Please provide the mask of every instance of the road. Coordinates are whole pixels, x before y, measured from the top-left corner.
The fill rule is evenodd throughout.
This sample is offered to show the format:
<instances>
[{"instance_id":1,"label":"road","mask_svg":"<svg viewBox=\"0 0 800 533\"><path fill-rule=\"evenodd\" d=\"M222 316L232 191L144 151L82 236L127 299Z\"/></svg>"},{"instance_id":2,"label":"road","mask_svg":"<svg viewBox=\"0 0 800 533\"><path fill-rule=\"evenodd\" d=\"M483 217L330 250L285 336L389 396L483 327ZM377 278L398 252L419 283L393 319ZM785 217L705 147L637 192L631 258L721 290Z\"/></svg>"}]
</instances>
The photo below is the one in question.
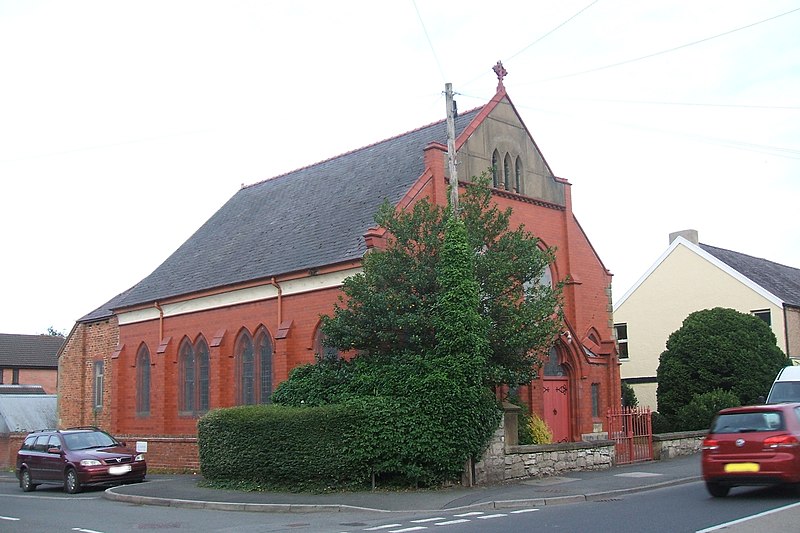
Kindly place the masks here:
<instances>
[{"instance_id":1,"label":"road","mask_svg":"<svg viewBox=\"0 0 800 533\"><path fill-rule=\"evenodd\" d=\"M253 513L132 505L102 499L102 489L92 489L77 495L66 495L58 488L39 487L34 493L23 493L14 483L0 483L0 532L29 532L33 531L95 533L116 533L150 531L277 532L351 533L362 532L398 533L425 532L521 532L540 531L577 532L596 531L666 533L721 531L727 533L759 531L794 531L800 520L800 507L797 503L798 492L790 489L736 488L726 499L714 499L708 496L702 483L697 482L673 487L590 502L528 508L475 512L376 513L372 512L344 513Z\"/></svg>"}]
</instances>

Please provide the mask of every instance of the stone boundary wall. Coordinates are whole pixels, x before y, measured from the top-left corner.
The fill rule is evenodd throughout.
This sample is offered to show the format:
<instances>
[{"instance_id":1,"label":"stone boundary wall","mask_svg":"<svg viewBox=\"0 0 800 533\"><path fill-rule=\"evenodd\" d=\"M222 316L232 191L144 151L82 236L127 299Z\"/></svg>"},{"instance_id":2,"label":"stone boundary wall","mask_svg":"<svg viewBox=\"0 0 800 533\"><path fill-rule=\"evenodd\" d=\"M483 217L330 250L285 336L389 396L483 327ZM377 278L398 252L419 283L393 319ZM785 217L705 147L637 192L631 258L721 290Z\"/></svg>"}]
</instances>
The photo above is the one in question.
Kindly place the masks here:
<instances>
[{"instance_id":1,"label":"stone boundary wall","mask_svg":"<svg viewBox=\"0 0 800 533\"><path fill-rule=\"evenodd\" d=\"M701 451L703 439L704 439L708 431L692 431L688 432L682 432L668 433L653 435L653 445L654 459L659 460L694 454Z\"/></svg>"},{"instance_id":2,"label":"stone boundary wall","mask_svg":"<svg viewBox=\"0 0 800 533\"><path fill-rule=\"evenodd\" d=\"M598 440L590 442L576 442L541 445L516 445L516 424L504 417L515 418L516 413L507 411L480 460L471 466L471 471L466 471L461 483L468 485L490 485L530 478L557 476L570 471L601 470L610 468L616 464L615 445L614 440ZM653 435L653 446L654 460L662 460L699 453L707 431L695 431Z\"/></svg>"}]
</instances>

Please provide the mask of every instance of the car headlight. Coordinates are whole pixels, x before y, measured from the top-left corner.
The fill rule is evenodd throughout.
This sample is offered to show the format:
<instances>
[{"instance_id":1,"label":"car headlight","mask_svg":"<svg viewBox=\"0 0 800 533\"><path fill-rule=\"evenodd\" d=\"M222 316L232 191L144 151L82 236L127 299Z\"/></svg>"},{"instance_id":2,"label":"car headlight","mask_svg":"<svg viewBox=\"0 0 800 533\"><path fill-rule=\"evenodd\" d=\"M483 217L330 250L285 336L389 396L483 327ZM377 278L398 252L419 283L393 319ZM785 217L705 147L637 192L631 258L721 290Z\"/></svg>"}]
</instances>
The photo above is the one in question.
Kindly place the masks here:
<instances>
[{"instance_id":1,"label":"car headlight","mask_svg":"<svg viewBox=\"0 0 800 533\"><path fill-rule=\"evenodd\" d=\"M137 454L134 459L134 461L138 462L140 461L144 461L144 455L142 454Z\"/></svg>"},{"instance_id":2,"label":"car headlight","mask_svg":"<svg viewBox=\"0 0 800 533\"><path fill-rule=\"evenodd\" d=\"M101 464L102 463L98 460L90 459L85 459L80 461L80 465L83 466L100 466Z\"/></svg>"}]
</instances>

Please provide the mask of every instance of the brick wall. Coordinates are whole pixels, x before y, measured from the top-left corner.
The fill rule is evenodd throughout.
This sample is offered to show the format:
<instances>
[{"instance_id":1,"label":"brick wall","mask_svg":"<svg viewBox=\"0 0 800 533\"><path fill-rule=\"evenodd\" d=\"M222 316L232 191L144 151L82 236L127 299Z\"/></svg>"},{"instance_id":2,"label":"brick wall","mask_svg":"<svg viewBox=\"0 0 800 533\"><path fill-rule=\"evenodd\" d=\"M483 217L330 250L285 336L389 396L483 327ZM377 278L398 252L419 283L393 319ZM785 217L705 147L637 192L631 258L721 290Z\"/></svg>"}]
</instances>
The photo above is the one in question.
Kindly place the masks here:
<instances>
[{"instance_id":1,"label":"brick wall","mask_svg":"<svg viewBox=\"0 0 800 533\"><path fill-rule=\"evenodd\" d=\"M59 427L68 427L94 425L113 432L111 416L113 396L113 388L109 386L113 378L113 368L110 363L112 355L118 344L119 334L116 317L105 320L89 323L77 324L68 338L59 360L58 399ZM94 374L94 361L104 361L104 388L102 409L95 410L93 406Z\"/></svg>"}]
</instances>

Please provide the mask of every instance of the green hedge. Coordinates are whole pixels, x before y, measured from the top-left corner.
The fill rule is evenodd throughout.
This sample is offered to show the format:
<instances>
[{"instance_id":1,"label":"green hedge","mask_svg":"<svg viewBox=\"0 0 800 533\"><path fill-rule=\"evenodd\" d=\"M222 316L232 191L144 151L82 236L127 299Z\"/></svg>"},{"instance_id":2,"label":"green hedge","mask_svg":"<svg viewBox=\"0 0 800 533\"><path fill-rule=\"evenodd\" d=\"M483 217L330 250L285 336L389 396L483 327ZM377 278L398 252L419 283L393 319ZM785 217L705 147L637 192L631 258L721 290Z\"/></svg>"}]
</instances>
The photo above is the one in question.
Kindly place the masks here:
<instances>
[{"instance_id":1,"label":"green hedge","mask_svg":"<svg viewBox=\"0 0 800 533\"><path fill-rule=\"evenodd\" d=\"M359 439L357 428L366 426L366 412L356 406L330 405L321 407L245 406L215 410L202 417L198 424L198 435L201 473L207 480L240 482L269 487L290 487L297 490L310 488L343 487L368 483L370 479L370 466L364 462L364 457L353 453Z\"/></svg>"}]
</instances>

